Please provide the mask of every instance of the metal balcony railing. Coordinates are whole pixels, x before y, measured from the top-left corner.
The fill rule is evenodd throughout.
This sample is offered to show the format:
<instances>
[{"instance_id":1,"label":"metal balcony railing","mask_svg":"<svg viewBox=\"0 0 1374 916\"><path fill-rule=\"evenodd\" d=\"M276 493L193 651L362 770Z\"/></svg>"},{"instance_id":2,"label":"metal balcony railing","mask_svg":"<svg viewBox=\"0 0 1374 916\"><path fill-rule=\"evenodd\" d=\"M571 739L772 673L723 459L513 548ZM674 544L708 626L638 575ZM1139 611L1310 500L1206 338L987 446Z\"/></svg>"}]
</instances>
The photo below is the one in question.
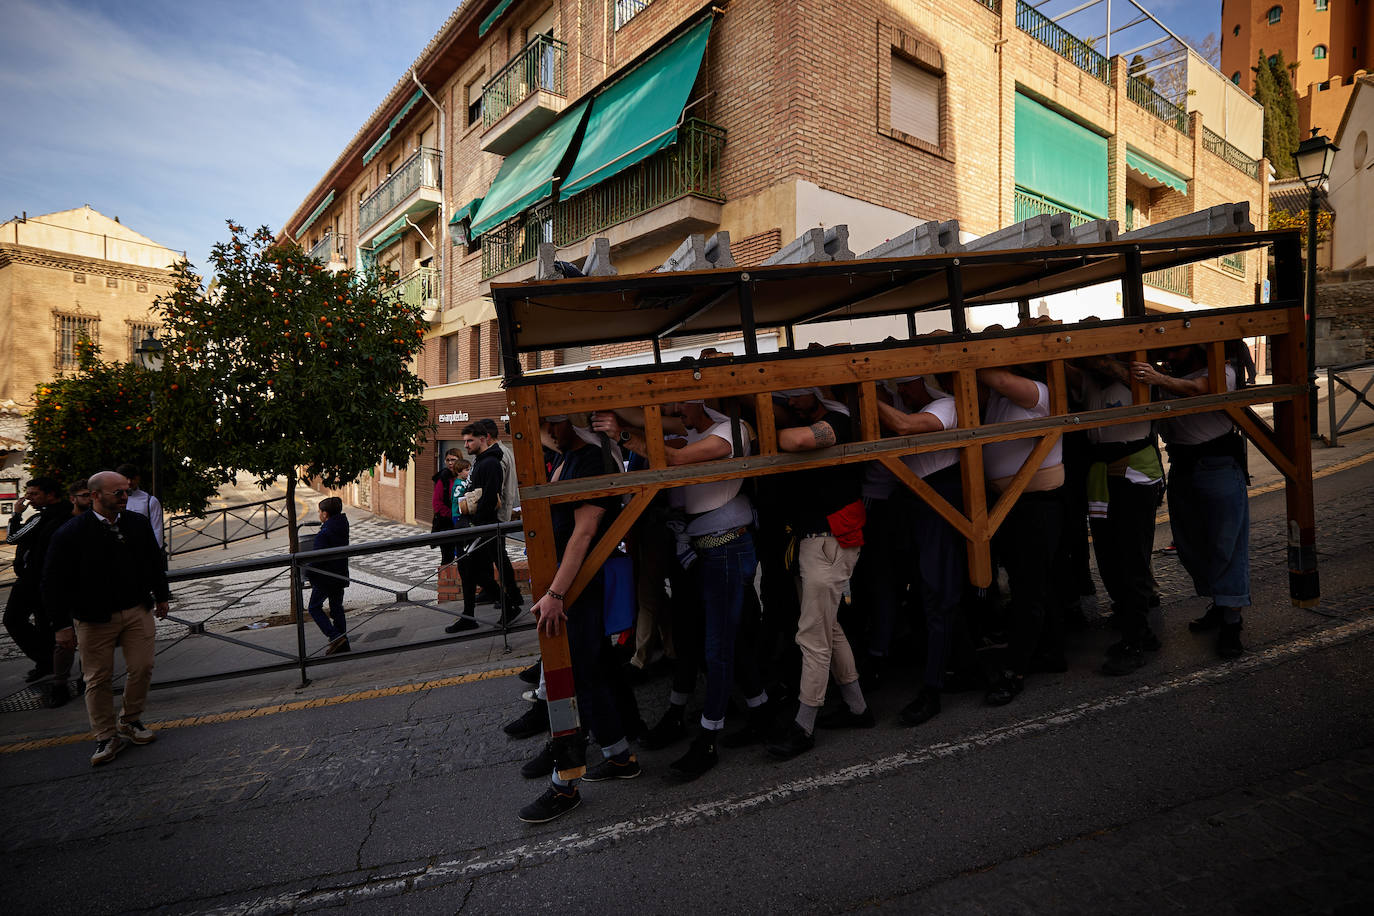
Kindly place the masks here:
<instances>
[{"instance_id":1,"label":"metal balcony railing","mask_svg":"<svg viewBox=\"0 0 1374 916\"><path fill-rule=\"evenodd\" d=\"M1072 226L1077 226L1095 219L1095 217L1069 206L1059 203L1018 186L1014 191L1014 222L1020 222L1038 215L1064 212L1070 215Z\"/></svg>"},{"instance_id":2,"label":"metal balcony railing","mask_svg":"<svg viewBox=\"0 0 1374 916\"><path fill-rule=\"evenodd\" d=\"M554 242L561 246L572 244L607 228L684 197L693 196L723 202L720 164L726 137L725 129L691 118L680 127L676 143L566 201L532 210L491 230L482 237L484 279L536 259L539 242Z\"/></svg>"},{"instance_id":3,"label":"metal balcony railing","mask_svg":"<svg viewBox=\"0 0 1374 916\"><path fill-rule=\"evenodd\" d=\"M437 268L427 267L419 267L410 272L390 287L389 291L398 293L401 300L414 308L428 308L431 300L438 300L440 293L440 272Z\"/></svg>"},{"instance_id":4,"label":"metal balcony railing","mask_svg":"<svg viewBox=\"0 0 1374 916\"><path fill-rule=\"evenodd\" d=\"M567 43L543 34L536 36L496 74L484 86L482 94L483 130L489 129L534 92L541 90L561 96L567 96L566 69Z\"/></svg>"},{"instance_id":5,"label":"metal balcony railing","mask_svg":"<svg viewBox=\"0 0 1374 916\"><path fill-rule=\"evenodd\" d=\"M1225 256L1219 259L1219 264L1222 269L1239 276L1244 276L1246 272L1246 252L1238 252L1233 254Z\"/></svg>"},{"instance_id":6,"label":"metal balcony railing","mask_svg":"<svg viewBox=\"0 0 1374 916\"><path fill-rule=\"evenodd\" d=\"M437 190L441 187L442 161L438 150L431 148L421 148L403 163L376 190L359 205L359 232L365 231L385 217L394 207L420 188L429 188Z\"/></svg>"},{"instance_id":7,"label":"metal balcony railing","mask_svg":"<svg viewBox=\"0 0 1374 916\"><path fill-rule=\"evenodd\" d=\"M1148 83L1134 76L1127 76L1127 95L1130 100L1160 120L1170 125L1180 132L1187 135L1187 113L1184 108L1172 102L1154 90Z\"/></svg>"},{"instance_id":8,"label":"metal balcony railing","mask_svg":"<svg viewBox=\"0 0 1374 916\"><path fill-rule=\"evenodd\" d=\"M347 236L342 234L330 234L321 239L309 252L310 257L326 265L336 261L347 263Z\"/></svg>"},{"instance_id":9,"label":"metal balcony railing","mask_svg":"<svg viewBox=\"0 0 1374 916\"><path fill-rule=\"evenodd\" d=\"M1001 0L974 0L983 5L992 11L1000 13L1001 5Z\"/></svg>"},{"instance_id":10,"label":"metal balcony railing","mask_svg":"<svg viewBox=\"0 0 1374 916\"><path fill-rule=\"evenodd\" d=\"M1222 158L1225 162L1253 179L1258 179L1258 161L1246 155L1223 138L1204 126L1203 145L1207 151Z\"/></svg>"},{"instance_id":11,"label":"metal balcony railing","mask_svg":"<svg viewBox=\"0 0 1374 916\"><path fill-rule=\"evenodd\" d=\"M1144 273L1143 278L1144 284L1159 289L1176 293L1183 296L1190 296L1188 265L1177 265L1165 269Z\"/></svg>"},{"instance_id":12,"label":"metal balcony railing","mask_svg":"<svg viewBox=\"0 0 1374 916\"><path fill-rule=\"evenodd\" d=\"M1109 62L1107 58L1093 49L1089 43L1064 29L1023 0L1017 0L1017 25L1019 29L1087 73L1105 84L1109 83Z\"/></svg>"}]
</instances>

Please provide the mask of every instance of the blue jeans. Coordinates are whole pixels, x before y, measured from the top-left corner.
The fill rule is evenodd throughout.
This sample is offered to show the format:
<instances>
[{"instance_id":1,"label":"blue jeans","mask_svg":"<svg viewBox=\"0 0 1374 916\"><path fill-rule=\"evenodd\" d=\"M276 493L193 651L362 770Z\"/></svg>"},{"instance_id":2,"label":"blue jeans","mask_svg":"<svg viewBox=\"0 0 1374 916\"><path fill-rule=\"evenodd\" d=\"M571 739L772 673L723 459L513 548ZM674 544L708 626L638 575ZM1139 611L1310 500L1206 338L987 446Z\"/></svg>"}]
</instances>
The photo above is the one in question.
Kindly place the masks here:
<instances>
[{"instance_id":1,"label":"blue jeans","mask_svg":"<svg viewBox=\"0 0 1374 916\"><path fill-rule=\"evenodd\" d=\"M342 584L334 585L325 583L313 584L308 604L308 612L314 621L327 638L331 641L346 633L346 624L343 606L343 597L344 589ZM330 615L326 617L323 609L327 598L330 606Z\"/></svg>"},{"instance_id":2,"label":"blue jeans","mask_svg":"<svg viewBox=\"0 0 1374 916\"><path fill-rule=\"evenodd\" d=\"M1197 595L1211 598L1217 606L1242 608L1250 604L1248 545L1249 533L1248 498L1245 476L1238 462L1229 456L1200 457L1189 466L1181 466L1171 470L1168 489L1168 499L1173 537L1179 558L1192 578Z\"/></svg>"},{"instance_id":3,"label":"blue jeans","mask_svg":"<svg viewBox=\"0 0 1374 916\"><path fill-rule=\"evenodd\" d=\"M734 674L736 640L739 628L745 588L751 588L756 566L756 556L752 534L747 531L739 537L723 545L697 550L704 621L704 641L707 676L703 718L713 721L723 721Z\"/></svg>"}]
</instances>

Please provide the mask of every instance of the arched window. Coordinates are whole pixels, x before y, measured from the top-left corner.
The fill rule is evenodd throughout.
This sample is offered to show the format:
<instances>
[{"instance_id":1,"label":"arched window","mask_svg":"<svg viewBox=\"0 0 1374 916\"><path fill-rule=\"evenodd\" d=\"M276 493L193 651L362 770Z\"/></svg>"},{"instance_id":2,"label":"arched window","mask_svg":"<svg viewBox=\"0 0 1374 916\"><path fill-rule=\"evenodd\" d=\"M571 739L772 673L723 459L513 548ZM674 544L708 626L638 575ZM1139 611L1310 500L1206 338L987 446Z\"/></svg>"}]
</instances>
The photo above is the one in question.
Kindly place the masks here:
<instances>
[{"instance_id":1,"label":"arched window","mask_svg":"<svg viewBox=\"0 0 1374 916\"><path fill-rule=\"evenodd\" d=\"M1267 19L1269 25L1277 24L1281 21L1282 7L1278 5L1275 5L1268 10Z\"/></svg>"},{"instance_id":2,"label":"arched window","mask_svg":"<svg viewBox=\"0 0 1374 916\"><path fill-rule=\"evenodd\" d=\"M1327 58L1327 46L1320 44L1314 47L1313 52L1313 58L1316 60L1322 60Z\"/></svg>"},{"instance_id":3,"label":"arched window","mask_svg":"<svg viewBox=\"0 0 1374 916\"><path fill-rule=\"evenodd\" d=\"M1231 80L1234 84L1239 85L1241 79L1241 75L1240 71L1237 71L1231 75Z\"/></svg>"},{"instance_id":4,"label":"arched window","mask_svg":"<svg viewBox=\"0 0 1374 916\"><path fill-rule=\"evenodd\" d=\"M1271 67L1277 65L1278 61L1278 54L1268 56L1268 62Z\"/></svg>"},{"instance_id":5,"label":"arched window","mask_svg":"<svg viewBox=\"0 0 1374 916\"><path fill-rule=\"evenodd\" d=\"M1328 0L1315 0L1315 7L1316 11L1328 11Z\"/></svg>"}]
</instances>

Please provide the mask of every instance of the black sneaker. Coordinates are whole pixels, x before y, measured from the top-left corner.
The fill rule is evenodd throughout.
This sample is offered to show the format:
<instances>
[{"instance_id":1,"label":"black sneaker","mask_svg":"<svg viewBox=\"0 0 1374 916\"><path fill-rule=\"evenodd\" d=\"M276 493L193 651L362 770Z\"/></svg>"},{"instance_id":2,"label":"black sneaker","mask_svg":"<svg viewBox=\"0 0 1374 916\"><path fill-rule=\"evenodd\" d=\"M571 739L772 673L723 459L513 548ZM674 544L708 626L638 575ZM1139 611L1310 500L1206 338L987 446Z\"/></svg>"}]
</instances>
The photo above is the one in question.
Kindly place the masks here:
<instances>
[{"instance_id":1,"label":"black sneaker","mask_svg":"<svg viewBox=\"0 0 1374 916\"><path fill-rule=\"evenodd\" d=\"M67 683L64 681L46 686L42 693L42 705L46 708L52 709L59 708L71 700L70 688Z\"/></svg>"},{"instance_id":2,"label":"black sneaker","mask_svg":"<svg viewBox=\"0 0 1374 916\"><path fill-rule=\"evenodd\" d=\"M551 821L580 806L581 798L578 789L574 786L564 790L551 784L547 790L534 801L521 809L518 816L521 821L528 823L542 823Z\"/></svg>"},{"instance_id":3,"label":"black sneaker","mask_svg":"<svg viewBox=\"0 0 1374 916\"><path fill-rule=\"evenodd\" d=\"M444 628L446 633L453 634L477 628L479 625L475 617L464 615L459 617Z\"/></svg>"},{"instance_id":4,"label":"black sneaker","mask_svg":"<svg viewBox=\"0 0 1374 916\"><path fill-rule=\"evenodd\" d=\"M998 679L985 695L985 702L989 705L999 706L1006 705L1022 692L1024 688L1024 677L1006 670Z\"/></svg>"},{"instance_id":5,"label":"black sneaker","mask_svg":"<svg viewBox=\"0 0 1374 916\"><path fill-rule=\"evenodd\" d=\"M1191 632L1198 633L1209 632L1218 628L1223 625L1223 611L1213 603L1209 603L1203 615L1189 622L1188 628Z\"/></svg>"},{"instance_id":6,"label":"black sneaker","mask_svg":"<svg viewBox=\"0 0 1374 916\"><path fill-rule=\"evenodd\" d=\"M499 621L502 626L506 626L517 622L524 611L523 603L518 602L509 603L504 607L500 616Z\"/></svg>"},{"instance_id":7,"label":"black sneaker","mask_svg":"<svg viewBox=\"0 0 1374 916\"><path fill-rule=\"evenodd\" d=\"M1245 649L1240 640L1241 622L1237 621L1233 624L1221 623L1216 648L1218 656L1224 659L1234 659L1244 654Z\"/></svg>"},{"instance_id":8,"label":"black sneaker","mask_svg":"<svg viewBox=\"0 0 1374 916\"><path fill-rule=\"evenodd\" d=\"M666 748L685 738L687 733L685 722L685 707L670 704L662 717L640 740L641 746L649 750L656 750Z\"/></svg>"},{"instance_id":9,"label":"black sneaker","mask_svg":"<svg viewBox=\"0 0 1374 916\"><path fill-rule=\"evenodd\" d=\"M1138 644L1142 650L1150 652L1158 652L1162 647L1161 642L1156 634L1147 626L1142 631L1137 639Z\"/></svg>"},{"instance_id":10,"label":"black sneaker","mask_svg":"<svg viewBox=\"0 0 1374 916\"><path fill-rule=\"evenodd\" d=\"M899 718L903 724L911 726L919 726L940 713L941 709L940 689L929 686L923 686L916 699L901 711Z\"/></svg>"},{"instance_id":11,"label":"black sneaker","mask_svg":"<svg viewBox=\"0 0 1374 916\"><path fill-rule=\"evenodd\" d=\"M593 782L604 781L612 779L633 779L641 775L642 771L635 755L631 753L626 755L626 759L622 761L617 761L613 758L606 758L603 762L592 767L588 767L583 777L584 781Z\"/></svg>"},{"instance_id":12,"label":"black sneaker","mask_svg":"<svg viewBox=\"0 0 1374 916\"><path fill-rule=\"evenodd\" d=\"M552 740L546 742L542 750L535 757L523 764L520 771L522 776L527 779L532 779L547 776L552 772L554 765L554 745Z\"/></svg>"},{"instance_id":13,"label":"black sneaker","mask_svg":"<svg viewBox=\"0 0 1374 916\"><path fill-rule=\"evenodd\" d=\"M806 733L794 719L782 735L767 743L765 748L770 755L785 760L791 759L814 748L815 741L814 735Z\"/></svg>"},{"instance_id":14,"label":"black sneaker","mask_svg":"<svg viewBox=\"0 0 1374 916\"><path fill-rule=\"evenodd\" d=\"M506 725L502 728L506 734L514 738L522 739L531 737L549 730L548 706L546 700L536 700L524 714Z\"/></svg>"},{"instance_id":15,"label":"black sneaker","mask_svg":"<svg viewBox=\"0 0 1374 916\"><path fill-rule=\"evenodd\" d=\"M716 747L719 731L702 729L692 742L686 754L670 764L669 769L678 776L688 780L696 779L717 765L719 757Z\"/></svg>"},{"instance_id":16,"label":"black sneaker","mask_svg":"<svg viewBox=\"0 0 1374 916\"><path fill-rule=\"evenodd\" d=\"M744 747L765 741L768 736L772 724L774 707L771 700L760 706L749 708L746 714L746 724L736 731L723 735L720 739L720 744L728 748Z\"/></svg>"},{"instance_id":17,"label":"black sneaker","mask_svg":"<svg viewBox=\"0 0 1374 916\"><path fill-rule=\"evenodd\" d=\"M1144 652L1140 645L1132 641L1124 641L1113 646L1109 649L1108 656L1101 668L1102 673L1109 676L1123 676L1134 672L1146 664Z\"/></svg>"},{"instance_id":18,"label":"black sneaker","mask_svg":"<svg viewBox=\"0 0 1374 916\"><path fill-rule=\"evenodd\" d=\"M520 672L518 676L523 682L533 685L537 685L540 678L540 669L541 663L537 660L536 662Z\"/></svg>"},{"instance_id":19,"label":"black sneaker","mask_svg":"<svg viewBox=\"0 0 1374 916\"><path fill-rule=\"evenodd\" d=\"M817 720L817 727L825 729L870 728L875 727L876 721L871 709L867 705L862 713L855 713L845 703L841 703L837 708L819 716Z\"/></svg>"}]
</instances>

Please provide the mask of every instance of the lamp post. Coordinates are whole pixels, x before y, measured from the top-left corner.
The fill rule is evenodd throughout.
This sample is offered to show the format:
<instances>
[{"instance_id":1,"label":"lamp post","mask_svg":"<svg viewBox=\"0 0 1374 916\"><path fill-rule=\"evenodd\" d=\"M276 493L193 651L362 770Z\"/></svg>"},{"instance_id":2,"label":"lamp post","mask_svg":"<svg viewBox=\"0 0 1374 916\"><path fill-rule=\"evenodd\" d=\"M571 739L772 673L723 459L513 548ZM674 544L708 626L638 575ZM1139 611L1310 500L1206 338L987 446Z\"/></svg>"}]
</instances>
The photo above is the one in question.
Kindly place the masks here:
<instances>
[{"instance_id":1,"label":"lamp post","mask_svg":"<svg viewBox=\"0 0 1374 916\"><path fill-rule=\"evenodd\" d=\"M159 372L163 365L163 346L150 329L147 336L138 346L135 351L139 364L148 372ZM158 444L155 430L152 435L149 492L160 500L161 496L159 488L158 469ZM156 408L156 387L151 388L150 399L152 407Z\"/></svg>"},{"instance_id":2,"label":"lamp post","mask_svg":"<svg viewBox=\"0 0 1374 916\"><path fill-rule=\"evenodd\" d=\"M1293 156L1298 174L1309 190L1309 205L1307 227L1306 308L1308 373L1309 377L1309 416L1311 438L1319 438L1317 411L1318 391L1316 383L1316 273L1318 192L1328 179L1337 147L1314 127L1311 137L1301 142Z\"/></svg>"}]
</instances>

